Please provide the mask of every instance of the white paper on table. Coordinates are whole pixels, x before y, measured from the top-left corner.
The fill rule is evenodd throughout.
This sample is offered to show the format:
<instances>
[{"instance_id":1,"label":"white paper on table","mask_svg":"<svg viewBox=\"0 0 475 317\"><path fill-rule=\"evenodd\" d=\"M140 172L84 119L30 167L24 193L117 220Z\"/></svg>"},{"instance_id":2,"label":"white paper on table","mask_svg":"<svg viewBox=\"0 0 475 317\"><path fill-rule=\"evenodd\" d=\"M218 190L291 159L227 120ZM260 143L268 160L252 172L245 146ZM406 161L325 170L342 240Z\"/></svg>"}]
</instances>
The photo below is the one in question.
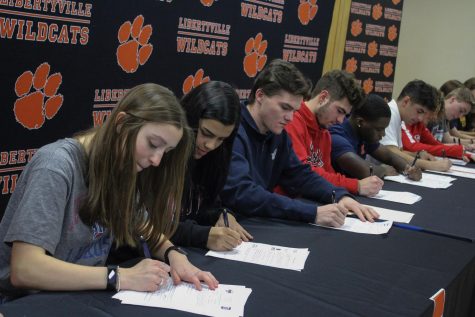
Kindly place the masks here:
<instances>
[{"instance_id":1,"label":"white paper on table","mask_svg":"<svg viewBox=\"0 0 475 317\"><path fill-rule=\"evenodd\" d=\"M444 189L449 187L452 185L452 181L456 180L456 178L441 175L437 175L428 173L422 173L422 179L419 181L410 180L409 178L400 174L396 176L385 176L383 180L388 180L418 186L432 188L439 188Z\"/></svg>"},{"instance_id":2,"label":"white paper on table","mask_svg":"<svg viewBox=\"0 0 475 317\"><path fill-rule=\"evenodd\" d=\"M429 170L430 171L436 173L461 177L475 179L475 169L459 166L453 166L448 170L450 171L445 172Z\"/></svg>"},{"instance_id":3,"label":"white paper on table","mask_svg":"<svg viewBox=\"0 0 475 317\"><path fill-rule=\"evenodd\" d=\"M413 204L419 201L423 198L422 197L416 194L409 192L390 191L386 190L380 190L378 194L368 198L371 198L389 201L407 204Z\"/></svg>"},{"instance_id":4,"label":"white paper on table","mask_svg":"<svg viewBox=\"0 0 475 317\"><path fill-rule=\"evenodd\" d=\"M463 166L467 165L467 162L464 161L460 159L450 158L448 158L452 163L453 164L461 166ZM444 158L440 157L436 157L437 160L441 160Z\"/></svg>"},{"instance_id":5,"label":"white paper on table","mask_svg":"<svg viewBox=\"0 0 475 317\"><path fill-rule=\"evenodd\" d=\"M371 234L384 234L388 232L392 225L393 221L386 221L374 222L372 223L368 221L364 222L356 218L350 217L346 217L345 220L344 225L338 228L313 224L313 225L332 229L352 232L356 233Z\"/></svg>"},{"instance_id":6,"label":"white paper on table","mask_svg":"<svg viewBox=\"0 0 475 317\"><path fill-rule=\"evenodd\" d=\"M409 223L412 219L414 215L413 213L383 208L381 207L366 205L367 206L372 208L379 213L380 216L379 219L384 220L389 220L394 222Z\"/></svg>"},{"instance_id":7,"label":"white paper on table","mask_svg":"<svg viewBox=\"0 0 475 317\"><path fill-rule=\"evenodd\" d=\"M239 246L230 251L219 252L215 251L208 251L206 255L225 259L251 263L268 266L285 269L295 270L299 271L303 269L309 253L308 248L292 248L259 243L249 242L242 242Z\"/></svg>"},{"instance_id":8,"label":"white paper on table","mask_svg":"<svg viewBox=\"0 0 475 317\"><path fill-rule=\"evenodd\" d=\"M244 306L252 290L243 286L220 284L218 288L214 290L210 290L204 285L201 291L196 290L193 284L184 283L174 286L170 277L166 286L155 292L120 291L112 297L121 300L122 304L126 304L173 309L209 316L239 317L244 315Z\"/></svg>"}]
</instances>

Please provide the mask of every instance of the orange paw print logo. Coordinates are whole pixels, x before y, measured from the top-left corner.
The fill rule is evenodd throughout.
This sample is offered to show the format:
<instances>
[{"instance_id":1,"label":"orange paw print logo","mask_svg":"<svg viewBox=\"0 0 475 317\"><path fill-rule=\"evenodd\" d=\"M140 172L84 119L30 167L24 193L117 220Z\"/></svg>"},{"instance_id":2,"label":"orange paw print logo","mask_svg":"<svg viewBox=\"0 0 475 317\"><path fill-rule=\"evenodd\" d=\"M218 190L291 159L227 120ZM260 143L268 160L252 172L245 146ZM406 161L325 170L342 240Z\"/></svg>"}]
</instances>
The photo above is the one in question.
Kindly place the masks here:
<instances>
[{"instance_id":1,"label":"orange paw print logo","mask_svg":"<svg viewBox=\"0 0 475 317\"><path fill-rule=\"evenodd\" d=\"M17 78L15 85L15 94L19 97L14 104L14 112L17 123L18 122L27 129L40 129L45 122L45 118L51 119L56 115L63 103L64 97L60 94L56 94L62 82L62 75L56 72L49 77L50 65L46 62L38 66L34 74L30 71L26 71ZM35 90L30 93L32 86ZM45 97L47 98L45 103Z\"/></svg>"},{"instance_id":2,"label":"orange paw print logo","mask_svg":"<svg viewBox=\"0 0 475 317\"><path fill-rule=\"evenodd\" d=\"M351 34L355 37L361 34L362 30L362 22L358 19L351 23Z\"/></svg>"},{"instance_id":3,"label":"orange paw print logo","mask_svg":"<svg viewBox=\"0 0 475 317\"><path fill-rule=\"evenodd\" d=\"M374 83L372 79L370 77L363 82L363 90L364 90L366 94L368 94L372 92L374 88Z\"/></svg>"},{"instance_id":4,"label":"orange paw print logo","mask_svg":"<svg viewBox=\"0 0 475 317\"><path fill-rule=\"evenodd\" d=\"M210 81L209 75L203 78L204 74L204 70L201 68L197 71L196 71L195 75L190 75L184 80L182 89L183 93L183 94L187 94L189 92L194 88L202 84Z\"/></svg>"},{"instance_id":5,"label":"orange paw print logo","mask_svg":"<svg viewBox=\"0 0 475 317\"><path fill-rule=\"evenodd\" d=\"M350 73L354 73L357 69L357 60L353 57L346 61L346 65L345 70L346 71Z\"/></svg>"},{"instance_id":6,"label":"orange paw print logo","mask_svg":"<svg viewBox=\"0 0 475 317\"><path fill-rule=\"evenodd\" d=\"M208 7L212 6L214 2L214 0L200 0L201 4Z\"/></svg>"},{"instance_id":7,"label":"orange paw print logo","mask_svg":"<svg viewBox=\"0 0 475 317\"><path fill-rule=\"evenodd\" d=\"M394 25L393 25L389 27L388 32L388 39L391 41L393 41L397 38L398 34L398 30L396 26Z\"/></svg>"},{"instance_id":8,"label":"orange paw print logo","mask_svg":"<svg viewBox=\"0 0 475 317\"><path fill-rule=\"evenodd\" d=\"M311 21L312 21L317 13L318 9L317 0L300 0L300 4L298 8L298 17L302 25L306 25Z\"/></svg>"},{"instance_id":9,"label":"orange paw print logo","mask_svg":"<svg viewBox=\"0 0 475 317\"><path fill-rule=\"evenodd\" d=\"M118 33L118 39L120 44L116 51L117 61L122 70L128 73L133 73L138 69L139 65L144 65L148 60L153 50L153 45L148 43L153 30L150 24L143 26L144 20L144 16L140 15L134 19L133 24L129 21L124 22L120 27Z\"/></svg>"},{"instance_id":10,"label":"orange paw print logo","mask_svg":"<svg viewBox=\"0 0 475 317\"><path fill-rule=\"evenodd\" d=\"M378 52L378 44L375 42L377 41L373 41L368 44L368 54L370 57L374 57Z\"/></svg>"},{"instance_id":11,"label":"orange paw print logo","mask_svg":"<svg viewBox=\"0 0 475 317\"><path fill-rule=\"evenodd\" d=\"M249 38L246 43L245 47L245 51L246 55L243 62L244 71L248 77L255 77L258 71L261 71L266 63L267 59L267 55L264 55L268 45L267 40L262 40L262 33L258 33L254 38Z\"/></svg>"},{"instance_id":12,"label":"orange paw print logo","mask_svg":"<svg viewBox=\"0 0 475 317\"><path fill-rule=\"evenodd\" d=\"M374 5L372 9L372 16L374 20L379 20L382 16L383 7L378 3L379 4Z\"/></svg>"},{"instance_id":13,"label":"orange paw print logo","mask_svg":"<svg viewBox=\"0 0 475 317\"><path fill-rule=\"evenodd\" d=\"M401 0L392 0L392 2L394 5L398 5L399 4Z\"/></svg>"},{"instance_id":14,"label":"orange paw print logo","mask_svg":"<svg viewBox=\"0 0 475 317\"><path fill-rule=\"evenodd\" d=\"M385 77L389 77L393 74L394 70L393 62L389 61L385 63L383 67L383 73Z\"/></svg>"}]
</instances>

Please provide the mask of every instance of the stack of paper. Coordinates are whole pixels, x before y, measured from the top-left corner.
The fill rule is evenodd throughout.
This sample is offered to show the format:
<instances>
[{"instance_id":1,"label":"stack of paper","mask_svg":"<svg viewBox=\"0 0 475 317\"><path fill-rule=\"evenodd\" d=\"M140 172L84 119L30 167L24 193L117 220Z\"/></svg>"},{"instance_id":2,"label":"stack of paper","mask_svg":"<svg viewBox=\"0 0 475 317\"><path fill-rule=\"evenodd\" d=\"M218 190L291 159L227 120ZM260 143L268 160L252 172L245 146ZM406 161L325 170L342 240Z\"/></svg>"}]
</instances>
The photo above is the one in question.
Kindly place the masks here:
<instances>
[{"instance_id":1,"label":"stack of paper","mask_svg":"<svg viewBox=\"0 0 475 317\"><path fill-rule=\"evenodd\" d=\"M432 172L443 174L451 175L461 177L475 179L475 169L459 166L452 166L447 172L435 171L429 170Z\"/></svg>"},{"instance_id":2,"label":"stack of paper","mask_svg":"<svg viewBox=\"0 0 475 317\"><path fill-rule=\"evenodd\" d=\"M206 253L206 256L211 256L225 259L245 262L268 266L285 269L300 271L303 269L307 258L309 254L308 248L292 248L259 243L249 242L242 242L240 245L231 251L220 252L214 251L210 251Z\"/></svg>"},{"instance_id":3,"label":"stack of paper","mask_svg":"<svg viewBox=\"0 0 475 317\"><path fill-rule=\"evenodd\" d=\"M333 227L329 227L315 224L317 226L340 230L357 233L372 234L384 234L388 232L392 225L394 221L380 221L371 223L370 221L363 222L357 218L350 217L346 217L345 220L344 225L338 228Z\"/></svg>"},{"instance_id":4,"label":"stack of paper","mask_svg":"<svg viewBox=\"0 0 475 317\"><path fill-rule=\"evenodd\" d=\"M379 219L382 220L388 220L396 222L407 223L409 223L414 215L413 213L406 212L379 207L367 205L366 206L373 208L380 215Z\"/></svg>"},{"instance_id":5,"label":"stack of paper","mask_svg":"<svg viewBox=\"0 0 475 317\"><path fill-rule=\"evenodd\" d=\"M173 309L202 315L211 316L238 317L244 315L244 306L252 290L243 286L220 284L218 288L214 290L209 290L205 285L201 291L196 290L193 284L184 283L174 286L170 277L167 284L159 290L155 292L120 291L112 297L121 300L122 304L127 304L154 307Z\"/></svg>"},{"instance_id":6,"label":"stack of paper","mask_svg":"<svg viewBox=\"0 0 475 317\"><path fill-rule=\"evenodd\" d=\"M402 183L414 185L423 187L434 188L442 188L444 189L449 187L452 185L452 181L456 180L456 178L446 176L430 174L431 173L422 173L422 179L419 181L415 181L411 180L405 176L401 175L393 176L385 176L384 180L388 180L397 182Z\"/></svg>"},{"instance_id":7,"label":"stack of paper","mask_svg":"<svg viewBox=\"0 0 475 317\"><path fill-rule=\"evenodd\" d=\"M374 196L370 197L371 198L383 200L390 201L407 204L413 204L419 201L423 198L422 197L416 194L409 192L387 191L389 190L380 190L378 194Z\"/></svg>"},{"instance_id":8,"label":"stack of paper","mask_svg":"<svg viewBox=\"0 0 475 317\"><path fill-rule=\"evenodd\" d=\"M453 164L463 166L467 165L467 162L464 161L460 159L449 158L449 159L452 163ZM441 160L444 158L440 157L436 157L437 160Z\"/></svg>"}]
</instances>

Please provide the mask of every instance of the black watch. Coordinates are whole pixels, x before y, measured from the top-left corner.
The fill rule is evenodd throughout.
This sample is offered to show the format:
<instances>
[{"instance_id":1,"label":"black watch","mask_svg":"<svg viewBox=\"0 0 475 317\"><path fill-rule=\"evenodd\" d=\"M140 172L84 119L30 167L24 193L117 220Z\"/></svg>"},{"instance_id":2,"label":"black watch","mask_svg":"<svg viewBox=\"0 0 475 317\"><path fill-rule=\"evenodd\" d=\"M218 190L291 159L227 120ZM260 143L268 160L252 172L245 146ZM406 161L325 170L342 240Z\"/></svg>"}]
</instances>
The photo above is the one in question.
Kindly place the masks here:
<instances>
[{"instance_id":1,"label":"black watch","mask_svg":"<svg viewBox=\"0 0 475 317\"><path fill-rule=\"evenodd\" d=\"M118 270L119 267L118 266L110 265L108 266L107 267L107 285L106 289L109 291L113 291L117 290Z\"/></svg>"},{"instance_id":2,"label":"black watch","mask_svg":"<svg viewBox=\"0 0 475 317\"><path fill-rule=\"evenodd\" d=\"M164 255L164 262L169 265L170 264L169 259L169 254L171 251L175 251L184 255L187 255L187 253L182 249L176 246L172 245L173 246L168 247L165 252Z\"/></svg>"}]
</instances>

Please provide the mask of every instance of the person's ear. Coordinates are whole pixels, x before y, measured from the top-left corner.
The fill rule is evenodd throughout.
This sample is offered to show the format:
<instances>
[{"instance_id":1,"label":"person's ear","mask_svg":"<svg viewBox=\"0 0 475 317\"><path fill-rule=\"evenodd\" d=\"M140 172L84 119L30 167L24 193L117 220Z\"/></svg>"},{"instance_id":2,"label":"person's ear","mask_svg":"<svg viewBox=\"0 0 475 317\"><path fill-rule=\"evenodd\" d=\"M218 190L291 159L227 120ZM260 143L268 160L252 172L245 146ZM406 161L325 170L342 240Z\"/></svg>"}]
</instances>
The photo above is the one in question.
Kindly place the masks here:
<instances>
[{"instance_id":1,"label":"person's ear","mask_svg":"<svg viewBox=\"0 0 475 317\"><path fill-rule=\"evenodd\" d=\"M330 95L328 91L326 90L322 90L319 94L319 104L322 105L326 104L329 100L330 99Z\"/></svg>"},{"instance_id":2,"label":"person's ear","mask_svg":"<svg viewBox=\"0 0 475 317\"><path fill-rule=\"evenodd\" d=\"M402 106L404 107L408 107L406 106L410 105L411 101L411 98L408 96L404 96L406 97L403 97L402 102Z\"/></svg>"},{"instance_id":3,"label":"person's ear","mask_svg":"<svg viewBox=\"0 0 475 317\"><path fill-rule=\"evenodd\" d=\"M364 125L365 121L363 118L359 117L357 117L356 121L358 128L361 128L362 125Z\"/></svg>"},{"instance_id":4,"label":"person's ear","mask_svg":"<svg viewBox=\"0 0 475 317\"><path fill-rule=\"evenodd\" d=\"M265 95L262 89L260 88L256 90L255 95L255 99L257 103L261 103L264 96Z\"/></svg>"},{"instance_id":5,"label":"person's ear","mask_svg":"<svg viewBox=\"0 0 475 317\"><path fill-rule=\"evenodd\" d=\"M122 125L122 123L124 119L127 114L123 111L122 111L118 113L115 119L116 131L118 133L120 132Z\"/></svg>"}]
</instances>

